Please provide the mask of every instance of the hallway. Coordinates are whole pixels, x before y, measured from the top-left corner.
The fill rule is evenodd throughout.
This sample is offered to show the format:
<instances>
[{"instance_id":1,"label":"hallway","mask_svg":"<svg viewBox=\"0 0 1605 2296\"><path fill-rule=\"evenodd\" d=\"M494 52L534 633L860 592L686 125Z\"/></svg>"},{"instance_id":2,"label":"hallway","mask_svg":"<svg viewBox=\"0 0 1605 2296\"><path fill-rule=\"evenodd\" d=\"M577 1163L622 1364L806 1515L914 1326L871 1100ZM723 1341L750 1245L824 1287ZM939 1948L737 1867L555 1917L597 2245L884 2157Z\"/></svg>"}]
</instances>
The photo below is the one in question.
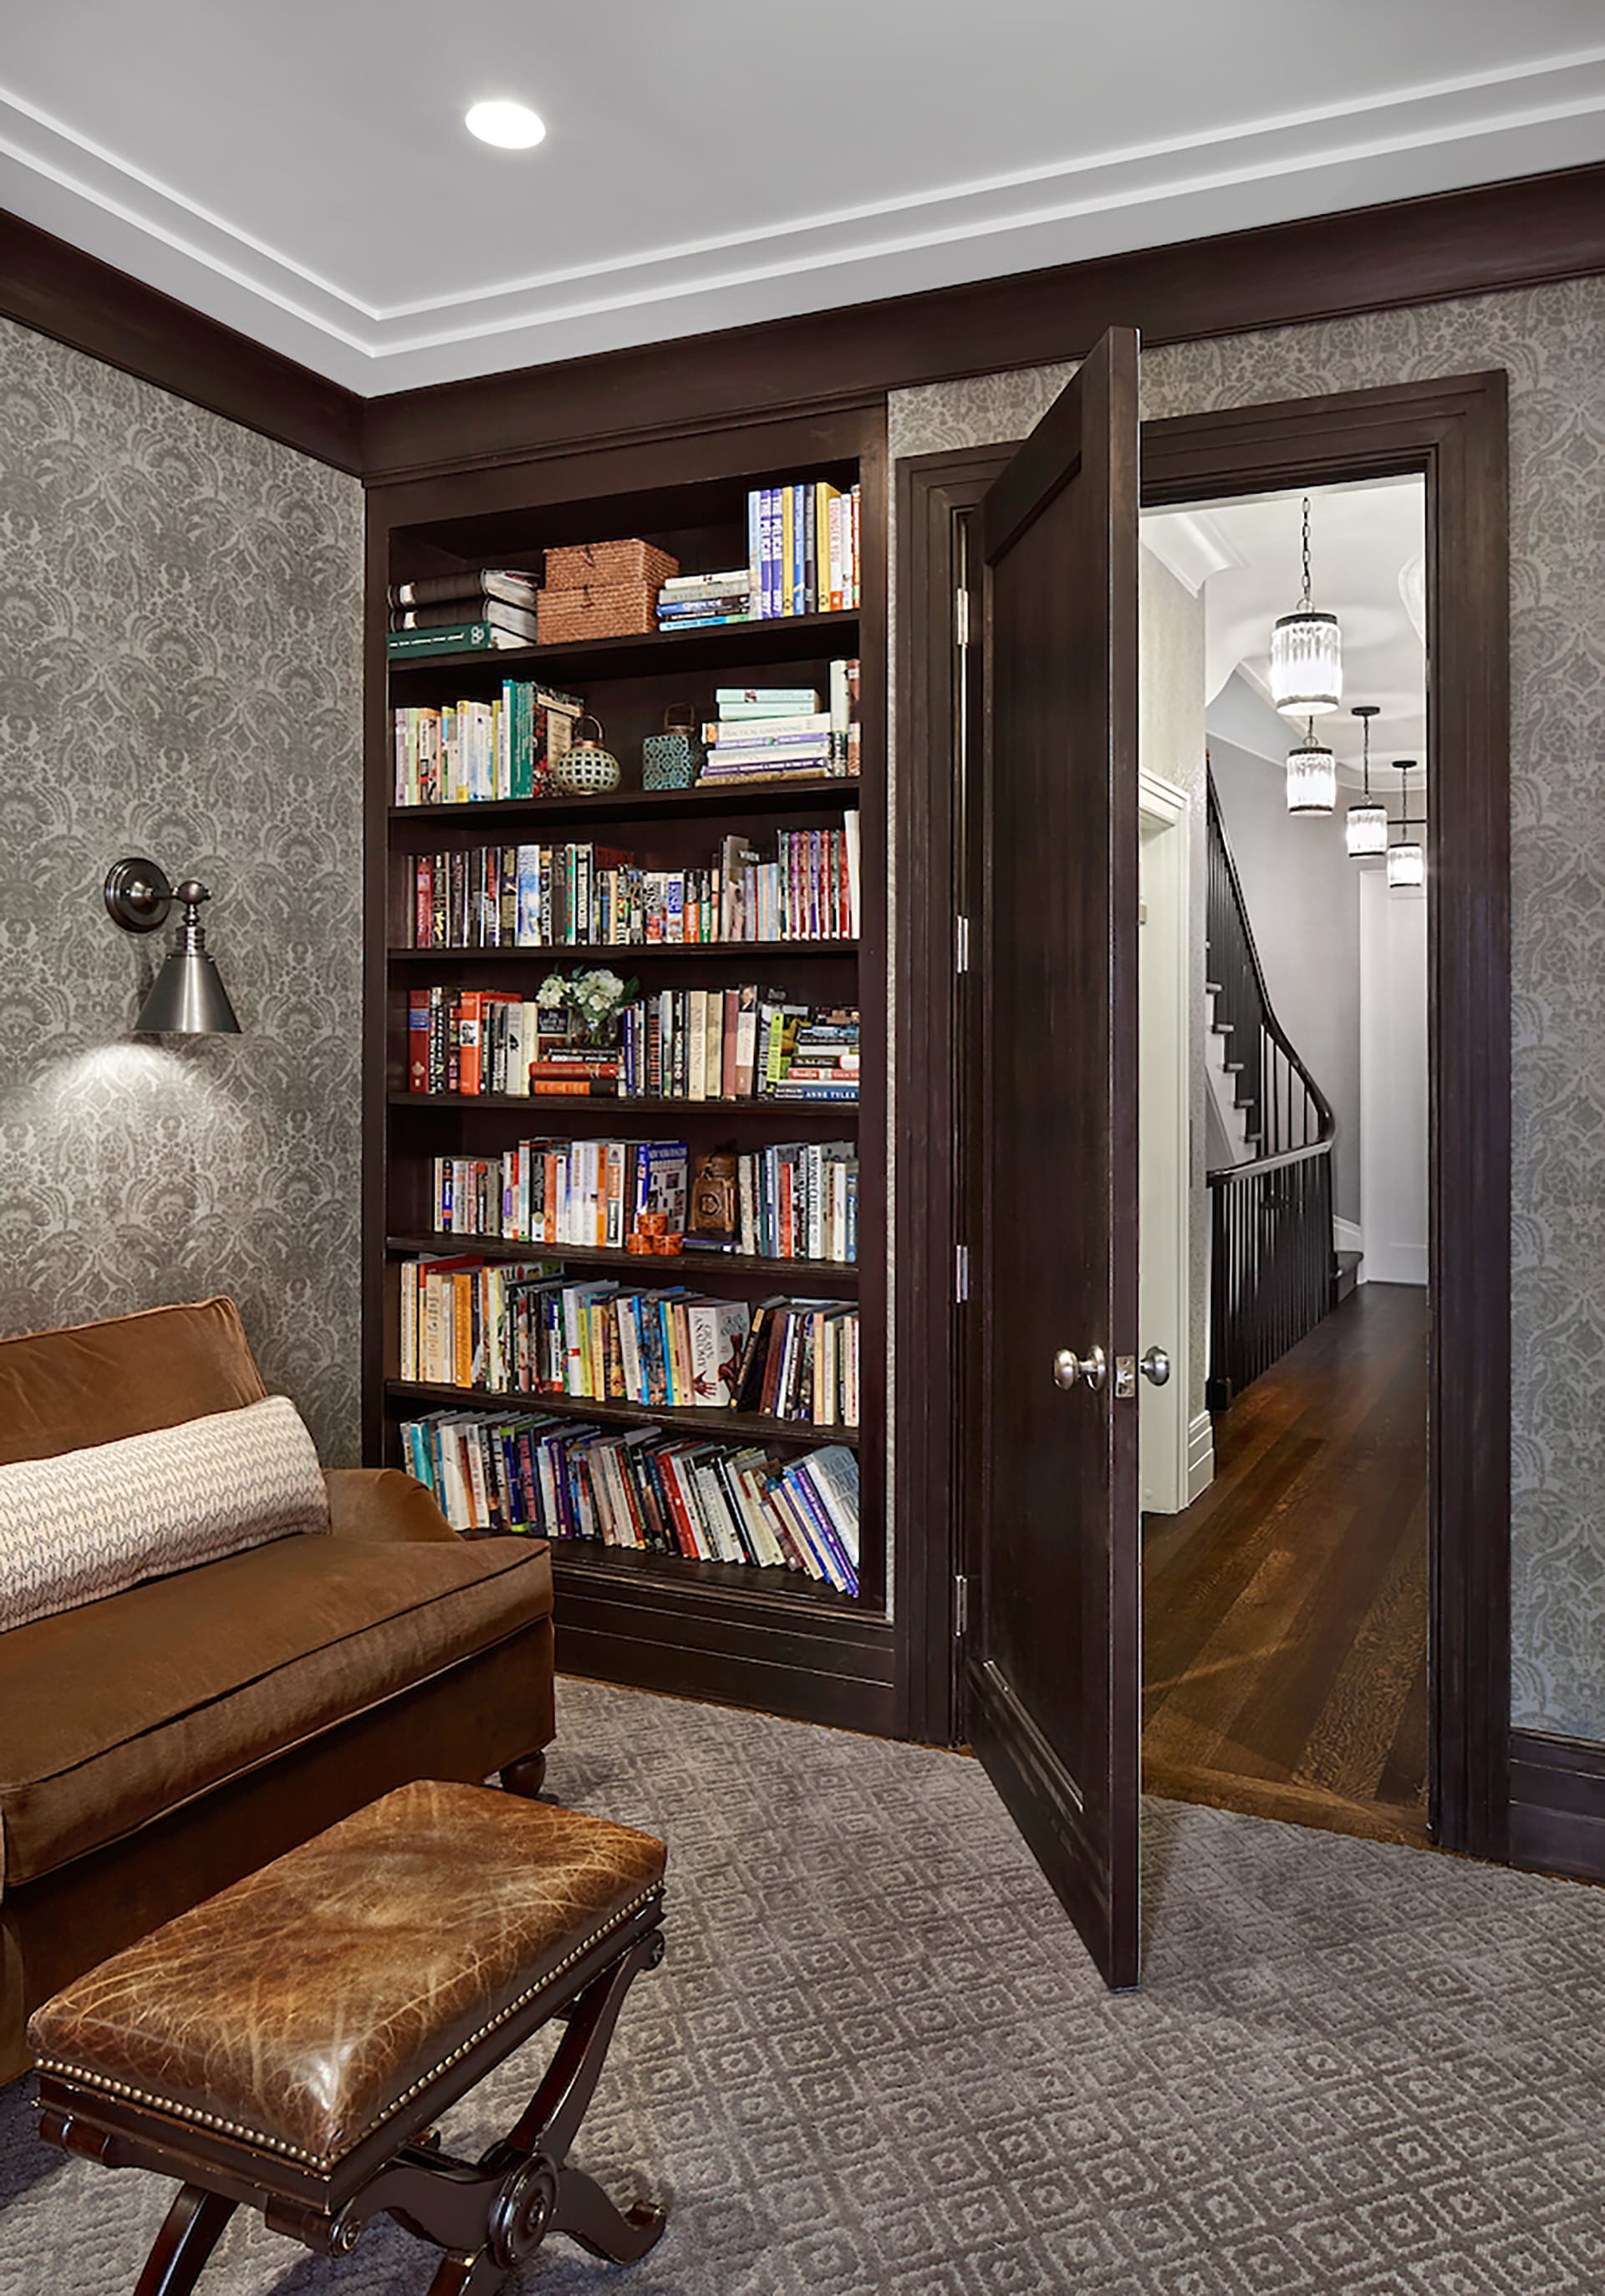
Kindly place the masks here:
<instances>
[{"instance_id":1,"label":"hallway","mask_svg":"<svg viewBox=\"0 0 1605 2296\"><path fill-rule=\"evenodd\" d=\"M1183 1514L1149 1518L1144 1526L1145 1788L1150 1792L1388 1841L1425 1844L1427 1733L1426 1292L1411 1285L1363 1285L1248 1390L1216 1423L1216 1480Z\"/></svg>"}]
</instances>

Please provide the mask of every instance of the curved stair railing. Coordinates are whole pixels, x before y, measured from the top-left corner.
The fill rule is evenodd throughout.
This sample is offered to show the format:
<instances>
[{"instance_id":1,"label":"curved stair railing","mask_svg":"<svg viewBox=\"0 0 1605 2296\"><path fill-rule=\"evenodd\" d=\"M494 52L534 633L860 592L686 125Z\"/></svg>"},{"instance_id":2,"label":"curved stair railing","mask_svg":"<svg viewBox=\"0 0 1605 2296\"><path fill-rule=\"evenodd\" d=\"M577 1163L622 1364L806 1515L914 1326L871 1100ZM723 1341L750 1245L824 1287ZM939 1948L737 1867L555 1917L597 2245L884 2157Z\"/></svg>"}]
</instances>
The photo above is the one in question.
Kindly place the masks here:
<instances>
[{"instance_id":1,"label":"curved stair railing","mask_svg":"<svg viewBox=\"0 0 1605 2296\"><path fill-rule=\"evenodd\" d=\"M1213 996L1212 1028L1224 1041L1236 1104L1244 1115L1249 1151L1241 1160L1207 1172L1211 1207L1210 1365L1207 1400L1211 1409L1220 1410L1316 1325L1336 1303L1331 1160L1335 1121L1331 1106L1281 1025L1269 997L1212 777L1208 784L1207 993Z\"/></svg>"}]
</instances>

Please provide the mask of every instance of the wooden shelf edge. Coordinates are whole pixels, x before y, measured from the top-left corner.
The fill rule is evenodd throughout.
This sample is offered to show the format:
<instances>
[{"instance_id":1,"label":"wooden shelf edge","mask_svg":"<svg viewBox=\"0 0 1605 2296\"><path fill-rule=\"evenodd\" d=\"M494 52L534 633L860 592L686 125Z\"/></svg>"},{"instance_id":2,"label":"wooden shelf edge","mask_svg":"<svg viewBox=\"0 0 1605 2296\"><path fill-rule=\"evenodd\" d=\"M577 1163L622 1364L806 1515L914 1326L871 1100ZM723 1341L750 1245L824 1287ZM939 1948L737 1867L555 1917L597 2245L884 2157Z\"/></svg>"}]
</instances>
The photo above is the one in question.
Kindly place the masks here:
<instances>
[{"instance_id":1,"label":"wooden shelf edge","mask_svg":"<svg viewBox=\"0 0 1605 2296\"><path fill-rule=\"evenodd\" d=\"M684 958L857 957L860 945L856 939L823 939L753 941L711 941L698 943L545 944L486 947L456 946L420 947L391 947L387 952L388 961L416 965L438 961L504 961L517 959L543 962L614 960L631 963L660 957Z\"/></svg>"},{"instance_id":2,"label":"wooden shelf edge","mask_svg":"<svg viewBox=\"0 0 1605 2296\"><path fill-rule=\"evenodd\" d=\"M504 675L518 671L552 671L588 661L623 662L638 653L649 659L660 651L669 655L693 648L717 655L726 651L736 660L753 652L755 641L815 634L824 639L857 631L861 618L859 608L835 612L745 619L686 629L656 629L606 638L569 640L558 644L398 655L385 654L389 675L414 670L493 669Z\"/></svg>"},{"instance_id":3,"label":"wooden shelf edge","mask_svg":"<svg viewBox=\"0 0 1605 2296\"><path fill-rule=\"evenodd\" d=\"M815 1449L839 1444L856 1450L861 1439L857 1427L825 1427L751 1414L685 1406L659 1408L547 1393L524 1393L389 1379L384 1392L393 1401L423 1403L438 1407L567 1417L630 1425L659 1425L678 1431L736 1441L786 1443Z\"/></svg>"},{"instance_id":4,"label":"wooden shelf edge","mask_svg":"<svg viewBox=\"0 0 1605 2296\"><path fill-rule=\"evenodd\" d=\"M698 784L678 791L622 790L575 797L507 798L431 805L390 805L388 809L391 823L464 823L504 815L523 819L585 819L601 814L629 818L635 816L736 812L755 809L786 809L789 806L856 800L862 791L860 775L812 775L788 781L766 781L743 784Z\"/></svg>"},{"instance_id":5,"label":"wooden shelf edge","mask_svg":"<svg viewBox=\"0 0 1605 2296\"><path fill-rule=\"evenodd\" d=\"M618 1587L694 1591L699 1599L762 1605L784 1616L800 1605L818 1613L882 1622L883 1613L829 1584L782 1567L714 1562L648 1550L610 1547L598 1541L549 1539L554 1574L558 1578Z\"/></svg>"},{"instance_id":6,"label":"wooden shelf edge","mask_svg":"<svg viewBox=\"0 0 1605 2296\"><path fill-rule=\"evenodd\" d=\"M542 1259L653 1274L669 1267L684 1275L767 1276L814 1285L831 1284L852 1291L858 1287L857 1263L799 1259L779 1259L731 1253L690 1251L670 1256L636 1256L617 1248L545 1244L477 1236L423 1233L387 1236L386 1250L392 1254L471 1254L494 1259Z\"/></svg>"},{"instance_id":7,"label":"wooden shelf edge","mask_svg":"<svg viewBox=\"0 0 1605 2296\"><path fill-rule=\"evenodd\" d=\"M786 1117L799 1113L810 1117L856 1118L862 1103L858 1101L730 1100L565 1094L534 1095L396 1092L388 1095L390 1106L430 1109L487 1107L536 1111L618 1111L653 1113L694 1114L703 1111L725 1117Z\"/></svg>"}]
</instances>

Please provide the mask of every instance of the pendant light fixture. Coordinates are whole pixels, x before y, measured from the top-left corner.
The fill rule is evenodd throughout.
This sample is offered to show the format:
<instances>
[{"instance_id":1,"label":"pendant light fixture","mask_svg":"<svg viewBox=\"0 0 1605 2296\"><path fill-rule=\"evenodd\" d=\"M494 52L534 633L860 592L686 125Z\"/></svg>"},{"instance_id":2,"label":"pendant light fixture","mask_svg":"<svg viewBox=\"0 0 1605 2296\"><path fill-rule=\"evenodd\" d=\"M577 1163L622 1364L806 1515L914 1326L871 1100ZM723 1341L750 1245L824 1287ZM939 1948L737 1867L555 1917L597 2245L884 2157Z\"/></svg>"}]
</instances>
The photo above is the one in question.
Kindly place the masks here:
<instances>
[{"instance_id":1,"label":"pendant light fixture","mask_svg":"<svg viewBox=\"0 0 1605 2296\"><path fill-rule=\"evenodd\" d=\"M1308 718L1335 711L1340 706L1342 691L1341 636L1337 615L1313 607L1310 537L1311 503L1306 496L1302 504L1302 595L1297 611L1279 618L1273 625L1270 669L1272 700L1283 714Z\"/></svg>"},{"instance_id":2,"label":"pendant light fixture","mask_svg":"<svg viewBox=\"0 0 1605 2296\"><path fill-rule=\"evenodd\" d=\"M1370 720L1379 713L1379 704L1355 705L1350 713L1363 722L1363 801L1347 807L1345 827L1347 852L1350 857L1360 858L1383 856L1388 849L1388 818L1385 801L1372 797L1369 776Z\"/></svg>"},{"instance_id":3,"label":"pendant light fixture","mask_svg":"<svg viewBox=\"0 0 1605 2296\"><path fill-rule=\"evenodd\" d=\"M1387 847L1387 882L1390 890L1421 888L1425 884L1424 847L1420 840L1410 838L1410 830L1424 826L1424 823L1413 820L1408 814L1408 775L1415 768L1415 759L1395 759L1396 768L1401 775L1401 815L1399 820L1400 840Z\"/></svg>"},{"instance_id":4,"label":"pendant light fixture","mask_svg":"<svg viewBox=\"0 0 1605 2296\"><path fill-rule=\"evenodd\" d=\"M1288 753L1286 763L1286 808L1290 815L1331 815L1334 809L1336 789L1335 755L1331 749L1314 741L1313 723L1307 723L1306 739Z\"/></svg>"}]
</instances>

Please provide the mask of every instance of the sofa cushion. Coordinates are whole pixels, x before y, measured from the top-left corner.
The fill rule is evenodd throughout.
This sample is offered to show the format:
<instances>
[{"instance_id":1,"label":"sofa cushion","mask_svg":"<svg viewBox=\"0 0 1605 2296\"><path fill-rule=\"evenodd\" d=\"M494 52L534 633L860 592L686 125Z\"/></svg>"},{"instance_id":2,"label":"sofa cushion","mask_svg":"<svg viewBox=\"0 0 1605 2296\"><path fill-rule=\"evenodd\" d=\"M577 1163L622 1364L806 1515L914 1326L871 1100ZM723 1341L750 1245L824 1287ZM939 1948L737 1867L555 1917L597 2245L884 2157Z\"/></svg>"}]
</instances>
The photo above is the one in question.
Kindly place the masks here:
<instances>
[{"instance_id":1,"label":"sofa cushion","mask_svg":"<svg viewBox=\"0 0 1605 2296\"><path fill-rule=\"evenodd\" d=\"M550 1559L545 1544L520 1538L394 1546L296 1536L112 1595L85 1608L15 1628L0 1642L0 1883L8 1891L126 1833L230 1776L425 1680L551 1612Z\"/></svg>"},{"instance_id":2,"label":"sofa cushion","mask_svg":"<svg viewBox=\"0 0 1605 2296\"><path fill-rule=\"evenodd\" d=\"M175 1426L45 1458L0 1464L0 1632L119 1593L143 1579L211 1562L224 1555L297 1534L327 1533L330 1519L328 1493L310 1435L288 1398L274 1397Z\"/></svg>"},{"instance_id":3,"label":"sofa cushion","mask_svg":"<svg viewBox=\"0 0 1605 2296\"><path fill-rule=\"evenodd\" d=\"M0 1341L0 1462L39 1458L160 1428L262 1399L266 1392L233 1300L217 1299Z\"/></svg>"}]
</instances>

